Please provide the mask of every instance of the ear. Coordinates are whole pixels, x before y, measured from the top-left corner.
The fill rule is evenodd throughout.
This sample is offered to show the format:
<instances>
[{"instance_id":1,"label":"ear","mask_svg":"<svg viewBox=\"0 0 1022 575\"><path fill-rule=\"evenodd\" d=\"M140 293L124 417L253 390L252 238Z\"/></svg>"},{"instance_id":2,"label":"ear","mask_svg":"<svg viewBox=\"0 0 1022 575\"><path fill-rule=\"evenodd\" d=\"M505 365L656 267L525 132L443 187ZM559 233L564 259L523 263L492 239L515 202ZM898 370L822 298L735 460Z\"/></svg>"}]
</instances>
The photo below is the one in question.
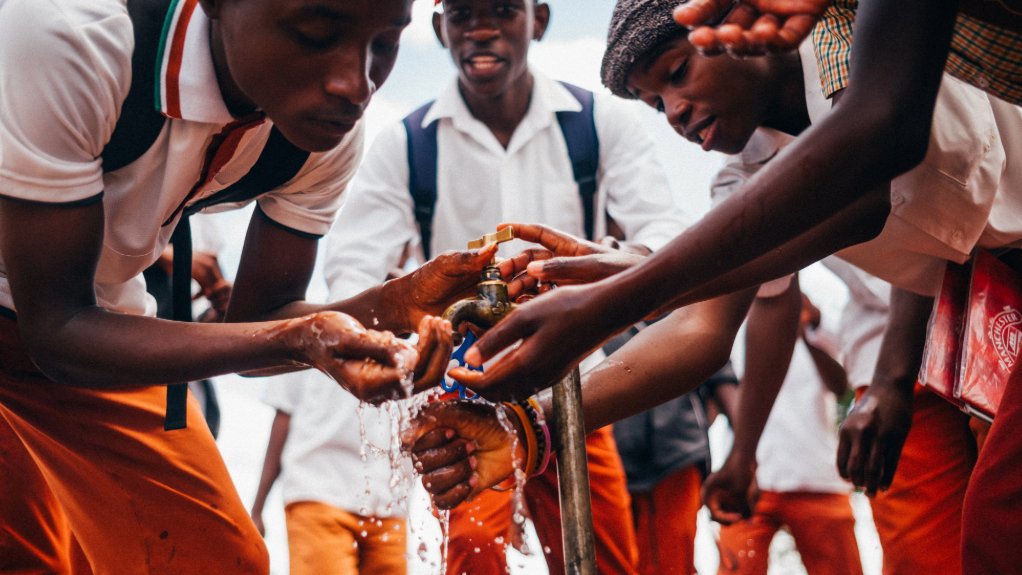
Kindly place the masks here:
<instances>
[{"instance_id":1,"label":"ear","mask_svg":"<svg viewBox=\"0 0 1022 575\"><path fill-rule=\"evenodd\" d=\"M443 30L443 14L435 11L432 15L432 23L435 34L442 47L447 48L447 43L445 42Z\"/></svg>"},{"instance_id":2,"label":"ear","mask_svg":"<svg viewBox=\"0 0 1022 575\"><path fill-rule=\"evenodd\" d=\"M541 40L549 24L551 14L549 6L546 2L538 2L534 8L534 27L533 40Z\"/></svg>"},{"instance_id":3,"label":"ear","mask_svg":"<svg viewBox=\"0 0 1022 575\"><path fill-rule=\"evenodd\" d=\"M208 18L215 20L219 18L219 13L223 2L218 0L199 0L199 3Z\"/></svg>"}]
</instances>

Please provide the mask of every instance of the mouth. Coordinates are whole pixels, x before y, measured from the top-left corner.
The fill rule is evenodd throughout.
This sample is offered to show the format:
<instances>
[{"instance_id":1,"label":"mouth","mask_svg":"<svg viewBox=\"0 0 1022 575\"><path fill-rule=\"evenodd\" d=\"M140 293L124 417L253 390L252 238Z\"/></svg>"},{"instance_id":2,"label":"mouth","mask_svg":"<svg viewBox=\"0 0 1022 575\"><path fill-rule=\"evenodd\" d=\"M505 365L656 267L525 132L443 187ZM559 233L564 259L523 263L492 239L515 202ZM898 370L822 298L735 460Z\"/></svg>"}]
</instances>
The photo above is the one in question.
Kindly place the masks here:
<instances>
[{"instance_id":1,"label":"mouth","mask_svg":"<svg viewBox=\"0 0 1022 575\"><path fill-rule=\"evenodd\" d=\"M477 76L489 76L495 74L505 66L506 60L492 53L477 53L463 59L462 62L464 68L470 75Z\"/></svg>"},{"instance_id":2,"label":"mouth","mask_svg":"<svg viewBox=\"0 0 1022 575\"><path fill-rule=\"evenodd\" d=\"M320 131L335 136L344 136L354 128L359 119L358 117L324 115L326 116L313 116L309 118L309 122L315 126Z\"/></svg>"},{"instance_id":3,"label":"mouth","mask_svg":"<svg viewBox=\"0 0 1022 575\"><path fill-rule=\"evenodd\" d=\"M701 146L706 151L712 149L713 137L716 132L716 116L707 116L707 117L686 127L683 134L686 139Z\"/></svg>"}]
</instances>

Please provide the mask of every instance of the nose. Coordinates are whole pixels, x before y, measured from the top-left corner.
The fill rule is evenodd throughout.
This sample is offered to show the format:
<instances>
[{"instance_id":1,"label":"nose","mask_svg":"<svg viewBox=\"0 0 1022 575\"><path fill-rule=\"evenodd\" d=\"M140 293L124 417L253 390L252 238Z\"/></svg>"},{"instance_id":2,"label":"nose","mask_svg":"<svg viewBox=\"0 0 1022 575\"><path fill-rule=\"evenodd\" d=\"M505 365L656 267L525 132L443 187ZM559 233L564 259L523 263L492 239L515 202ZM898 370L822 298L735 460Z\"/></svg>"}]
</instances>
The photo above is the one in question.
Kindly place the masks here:
<instances>
[{"instance_id":1,"label":"nose","mask_svg":"<svg viewBox=\"0 0 1022 575\"><path fill-rule=\"evenodd\" d=\"M470 29L465 32L465 38L470 41L476 43L486 43L494 41L499 37L500 33L497 28L490 26L483 27L477 26Z\"/></svg>"},{"instance_id":2,"label":"nose","mask_svg":"<svg viewBox=\"0 0 1022 575\"><path fill-rule=\"evenodd\" d=\"M676 98L664 98L665 114L666 119L672 128L680 135L686 137L685 129L691 115L692 109L692 105L688 102L682 99Z\"/></svg>"},{"instance_id":3,"label":"nose","mask_svg":"<svg viewBox=\"0 0 1022 575\"><path fill-rule=\"evenodd\" d=\"M359 49L345 49L342 55L334 59L328 68L324 88L325 92L331 96L342 98L353 104L364 107L376 91L377 86L369 74L372 69L372 52L366 46Z\"/></svg>"}]
</instances>

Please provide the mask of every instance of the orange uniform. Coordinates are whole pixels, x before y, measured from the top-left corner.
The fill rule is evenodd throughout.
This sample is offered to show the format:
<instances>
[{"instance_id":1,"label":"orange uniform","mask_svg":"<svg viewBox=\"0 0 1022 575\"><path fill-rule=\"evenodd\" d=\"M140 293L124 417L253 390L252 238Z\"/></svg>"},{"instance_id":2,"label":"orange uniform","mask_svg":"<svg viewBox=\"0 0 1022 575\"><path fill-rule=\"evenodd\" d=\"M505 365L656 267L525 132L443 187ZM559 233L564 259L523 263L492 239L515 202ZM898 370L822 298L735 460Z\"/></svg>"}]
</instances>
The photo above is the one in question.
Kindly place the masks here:
<instances>
[{"instance_id":1,"label":"orange uniform","mask_svg":"<svg viewBox=\"0 0 1022 575\"><path fill-rule=\"evenodd\" d=\"M21 347L14 320L0 316L0 444L13 445L12 431L26 451L15 449L0 459L0 474L5 483L0 562L35 564L38 573L68 573L77 556L71 536L79 542L85 558L99 574L144 571L148 573L232 573L255 574L268 572L268 556L262 540L238 496L207 426L197 425L170 432L163 432L166 394L164 386L107 392L56 384L37 371ZM202 413L193 399L188 406L189 421L202 422Z\"/></svg>"},{"instance_id":2,"label":"orange uniform","mask_svg":"<svg viewBox=\"0 0 1022 575\"><path fill-rule=\"evenodd\" d=\"M604 427L587 435L587 448L597 569L602 574L637 574L637 549L624 473L610 427ZM508 571L504 548L509 541L513 512L512 493L489 490L474 500L460 506L451 512L450 535L447 564L447 572L454 575L503 575ZM556 466L552 465L541 475L530 479L525 485L525 499L543 549L533 551L543 553L551 573L565 573L564 565Z\"/></svg>"},{"instance_id":3,"label":"orange uniform","mask_svg":"<svg viewBox=\"0 0 1022 575\"><path fill-rule=\"evenodd\" d=\"M766 575L768 566L770 544L777 531L784 525L788 528L794 538L807 572L816 575L861 575L862 571L854 530L855 522L847 493L774 492L766 491L761 493L752 518L721 528L719 544L721 557L718 574Z\"/></svg>"},{"instance_id":4,"label":"orange uniform","mask_svg":"<svg viewBox=\"0 0 1022 575\"><path fill-rule=\"evenodd\" d=\"M643 575L694 575L694 543L696 535L698 512L702 506L700 491L703 473L698 465L693 465L677 471L659 481L651 491L631 494L636 534L639 545L639 572Z\"/></svg>"},{"instance_id":5,"label":"orange uniform","mask_svg":"<svg viewBox=\"0 0 1022 575\"><path fill-rule=\"evenodd\" d=\"M320 502L305 501L288 504L285 509L290 553L290 575L320 575L362 573L378 575L403 575L407 573L406 546L406 520L402 518L379 518L357 515Z\"/></svg>"},{"instance_id":6,"label":"orange uniform","mask_svg":"<svg viewBox=\"0 0 1022 575\"><path fill-rule=\"evenodd\" d=\"M969 417L947 401L917 385L913 406L912 426L904 444L894 479L887 491L878 493L871 501L874 520L883 549L883 574L895 575L923 573L937 575L958 575L962 573L960 548L962 524L962 503L976 459L976 443L969 426ZM866 388L858 390L860 397Z\"/></svg>"}]
</instances>

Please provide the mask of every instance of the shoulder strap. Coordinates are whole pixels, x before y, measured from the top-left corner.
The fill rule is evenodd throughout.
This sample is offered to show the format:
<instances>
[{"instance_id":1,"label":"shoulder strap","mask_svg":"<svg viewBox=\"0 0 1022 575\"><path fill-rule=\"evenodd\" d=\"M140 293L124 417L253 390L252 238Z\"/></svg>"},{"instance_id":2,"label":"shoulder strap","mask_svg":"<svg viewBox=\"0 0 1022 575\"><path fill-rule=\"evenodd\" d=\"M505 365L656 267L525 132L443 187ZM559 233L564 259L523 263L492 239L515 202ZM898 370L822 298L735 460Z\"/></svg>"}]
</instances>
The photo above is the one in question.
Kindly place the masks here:
<instances>
[{"instance_id":1,"label":"shoulder strap","mask_svg":"<svg viewBox=\"0 0 1022 575\"><path fill-rule=\"evenodd\" d=\"M108 172L124 167L140 157L153 145L167 119L156 108L156 76L159 72L157 64L162 34L172 16L170 0L128 0L127 7L132 24L135 44L131 65L132 79L128 94L123 104L111 138L102 151L103 171Z\"/></svg>"},{"instance_id":2,"label":"shoulder strap","mask_svg":"<svg viewBox=\"0 0 1022 575\"><path fill-rule=\"evenodd\" d=\"M583 209L585 234L588 239L594 239L595 205L597 186L596 176L599 163L599 143L595 123L593 108L594 96L592 92L565 82L560 82L582 104L582 110L578 112L560 111L556 115L564 137L572 166L574 180L578 186Z\"/></svg>"},{"instance_id":3,"label":"shoulder strap","mask_svg":"<svg viewBox=\"0 0 1022 575\"><path fill-rule=\"evenodd\" d=\"M432 101L417 109L403 119L408 141L407 147L409 174L409 191L413 198L415 218L419 228L423 253L426 260L430 259L433 216L437 195L437 158L438 154L437 135L438 122L431 122L426 128L421 125L434 102Z\"/></svg>"}]
</instances>

